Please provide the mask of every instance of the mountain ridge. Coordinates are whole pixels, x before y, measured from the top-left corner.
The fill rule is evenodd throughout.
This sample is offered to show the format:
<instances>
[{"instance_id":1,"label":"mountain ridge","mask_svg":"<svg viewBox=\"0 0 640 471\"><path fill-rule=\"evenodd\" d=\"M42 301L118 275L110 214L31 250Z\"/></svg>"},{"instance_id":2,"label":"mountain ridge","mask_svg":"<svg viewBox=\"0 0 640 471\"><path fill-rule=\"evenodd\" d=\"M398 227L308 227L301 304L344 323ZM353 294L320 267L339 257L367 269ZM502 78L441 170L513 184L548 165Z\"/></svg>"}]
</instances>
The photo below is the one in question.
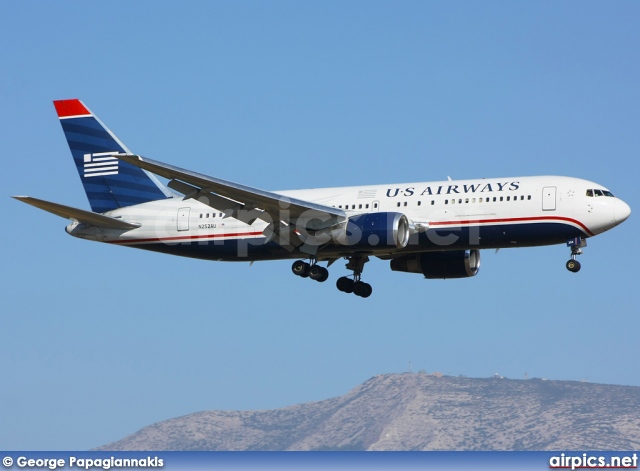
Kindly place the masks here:
<instances>
[{"instance_id":1,"label":"mountain ridge","mask_svg":"<svg viewBox=\"0 0 640 471\"><path fill-rule=\"evenodd\" d=\"M378 375L353 388L343 396L271 410L257 411L202 411L152 424L118 441L102 446L98 450L357 450L626 450L640 448L640 387L539 379L517 380L501 378L468 378L412 373Z\"/></svg>"}]
</instances>

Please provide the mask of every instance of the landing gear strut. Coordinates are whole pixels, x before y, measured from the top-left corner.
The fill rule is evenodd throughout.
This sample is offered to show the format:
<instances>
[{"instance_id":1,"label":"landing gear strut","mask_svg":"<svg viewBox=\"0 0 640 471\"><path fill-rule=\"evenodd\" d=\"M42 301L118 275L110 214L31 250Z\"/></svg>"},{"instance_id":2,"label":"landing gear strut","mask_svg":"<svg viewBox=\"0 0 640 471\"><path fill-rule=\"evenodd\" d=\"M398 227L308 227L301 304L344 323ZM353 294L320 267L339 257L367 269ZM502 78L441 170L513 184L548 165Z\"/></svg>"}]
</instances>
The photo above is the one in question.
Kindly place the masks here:
<instances>
[{"instance_id":1,"label":"landing gear strut","mask_svg":"<svg viewBox=\"0 0 640 471\"><path fill-rule=\"evenodd\" d=\"M577 238L568 240L567 244L571 249L571 259L566 262L566 268L570 271L575 273L579 271L581 267L581 263L576 260L577 256L583 254L582 248L587 246L586 240L581 238Z\"/></svg>"},{"instance_id":2,"label":"landing gear strut","mask_svg":"<svg viewBox=\"0 0 640 471\"><path fill-rule=\"evenodd\" d=\"M353 271L353 279L347 276L344 276L338 279L336 283L338 290L347 293L353 293L358 296L365 298L369 297L372 293L372 286L360 280L364 265L370 259L366 256L356 255L346 258L350 261L346 264L346 268Z\"/></svg>"}]
</instances>

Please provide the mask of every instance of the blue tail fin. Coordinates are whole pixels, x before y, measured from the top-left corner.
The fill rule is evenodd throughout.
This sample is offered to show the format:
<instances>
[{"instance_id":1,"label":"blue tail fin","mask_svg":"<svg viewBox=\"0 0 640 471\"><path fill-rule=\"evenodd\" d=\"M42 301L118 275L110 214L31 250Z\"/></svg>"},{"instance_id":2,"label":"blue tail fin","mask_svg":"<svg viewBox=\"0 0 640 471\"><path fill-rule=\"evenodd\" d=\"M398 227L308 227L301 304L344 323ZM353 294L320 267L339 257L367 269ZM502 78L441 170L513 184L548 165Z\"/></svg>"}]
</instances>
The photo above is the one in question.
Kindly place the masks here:
<instances>
[{"instance_id":1,"label":"blue tail fin","mask_svg":"<svg viewBox=\"0 0 640 471\"><path fill-rule=\"evenodd\" d=\"M91 207L94 212L100 213L123 207L166 198L171 194L154 176L139 168L113 157L116 153L131 153L106 126L77 99L53 101Z\"/></svg>"}]
</instances>

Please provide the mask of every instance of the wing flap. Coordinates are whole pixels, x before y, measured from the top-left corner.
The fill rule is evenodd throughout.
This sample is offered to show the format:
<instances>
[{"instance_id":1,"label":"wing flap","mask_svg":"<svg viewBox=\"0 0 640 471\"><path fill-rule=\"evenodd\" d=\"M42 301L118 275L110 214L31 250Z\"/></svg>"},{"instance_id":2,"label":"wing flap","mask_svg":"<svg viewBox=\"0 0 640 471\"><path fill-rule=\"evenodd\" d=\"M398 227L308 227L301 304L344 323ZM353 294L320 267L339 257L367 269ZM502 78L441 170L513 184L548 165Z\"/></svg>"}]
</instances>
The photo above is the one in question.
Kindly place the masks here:
<instances>
[{"instance_id":1,"label":"wing flap","mask_svg":"<svg viewBox=\"0 0 640 471\"><path fill-rule=\"evenodd\" d=\"M176 191L185 195L185 199L193 198L215 209L222 211L225 215L225 217L237 217L237 213L245 207L241 204L228 198L222 197L209 191L203 190L195 186L174 179L169 182L167 186Z\"/></svg>"},{"instance_id":2,"label":"wing flap","mask_svg":"<svg viewBox=\"0 0 640 471\"><path fill-rule=\"evenodd\" d=\"M26 196L13 196L13 198L43 210L61 217L77 221L81 223L109 229L130 230L141 226L140 224L127 222L125 221L96 213L35 198Z\"/></svg>"}]
</instances>

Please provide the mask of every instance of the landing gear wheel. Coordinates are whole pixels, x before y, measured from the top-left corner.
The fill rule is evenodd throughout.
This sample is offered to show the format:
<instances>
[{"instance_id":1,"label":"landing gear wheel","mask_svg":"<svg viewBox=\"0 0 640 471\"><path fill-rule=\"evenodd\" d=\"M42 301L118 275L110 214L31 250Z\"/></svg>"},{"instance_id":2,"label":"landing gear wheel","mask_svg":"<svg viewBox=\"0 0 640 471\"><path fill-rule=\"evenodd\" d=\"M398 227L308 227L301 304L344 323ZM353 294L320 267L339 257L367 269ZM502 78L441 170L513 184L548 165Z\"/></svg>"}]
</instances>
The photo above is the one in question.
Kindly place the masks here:
<instances>
[{"instance_id":1,"label":"landing gear wheel","mask_svg":"<svg viewBox=\"0 0 640 471\"><path fill-rule=\"evenodd\" d=\"M571 259L566 262L566 268L570 271L574 273L578 272L581 267L580 263L576 260L577 256L583 254L582 248L586 247L587 243L586 239L579 237L572 239L567 240L567 246L571 248Z\"/></svg>"},{"instance_id":2,"label":"landing gear wheel","mask_svg":"<svg viewBox=\"0 0 640 471\"><path fill-rule=\"evenodd\" d=\"M576 260L570 259L572 260L567 261L566 266L567 269L572 272L575 273L579 271L581 267L580 263Z\"/></svg>"},{"instance_id":3,"label":"landing gear wheel","mask_svg":"<svg viewBox=\"0 0 640 471\"><path fill-rule=\"evenodd\" d=\"M337 289L340 291L347 293L351 293L354 291L354 287L355 283L352 279L345 276L340 278L339 278L336 283Z\"/></svg>"},{"instance_id":4,"label":"landing gear wheel","mask_svg":"<svg viewBox=\"0 0 640 471\"><path fill-rule=\"evenodd\" d=\"M353 292L358 296L365 298L369 297L372 293L372 286L367 283L360 281L354 283Z\"/></svg>"},{"instance_id":5,"label":"landing gear wheel","mask_svg":"<svg viewBox=\"0 0 640 471\"><path fill-rule=\"evenodd\" d=\"M364 266L369 260L368 256L359 254L348 257L345 257L348 261L346 268L353 271L353 278L345 276L338 279L336 283L338 290L347 293L353 293L360 297L364 298L369 297L372 293L372 287L367 283L361 281L361 276Z\"/></svg>"},{"instance_id":6,"label":"landing gear wheel","mask_svg":"<svg viewBox=\"0 0 640 471\"><path fill-rule=\"evenodd\" d=\"M309 269L308 273L310 278L314 280L319 282L323 282L328 279L329 273L327 269L323 267L316 265L312 265Z\"/></svg>"},{"instance_id":7,"label":"landing gear wheel","mask_svg":"<svg viewBox=\"0 0 640 471\"><path fill-rule=\"evenodd\" d=\"M303 277L308 277L309 275L310 269L310 265L302 260L298 260L293 263L292 267L292 271L295 275Z\"/></svg>"}]
</instances>

